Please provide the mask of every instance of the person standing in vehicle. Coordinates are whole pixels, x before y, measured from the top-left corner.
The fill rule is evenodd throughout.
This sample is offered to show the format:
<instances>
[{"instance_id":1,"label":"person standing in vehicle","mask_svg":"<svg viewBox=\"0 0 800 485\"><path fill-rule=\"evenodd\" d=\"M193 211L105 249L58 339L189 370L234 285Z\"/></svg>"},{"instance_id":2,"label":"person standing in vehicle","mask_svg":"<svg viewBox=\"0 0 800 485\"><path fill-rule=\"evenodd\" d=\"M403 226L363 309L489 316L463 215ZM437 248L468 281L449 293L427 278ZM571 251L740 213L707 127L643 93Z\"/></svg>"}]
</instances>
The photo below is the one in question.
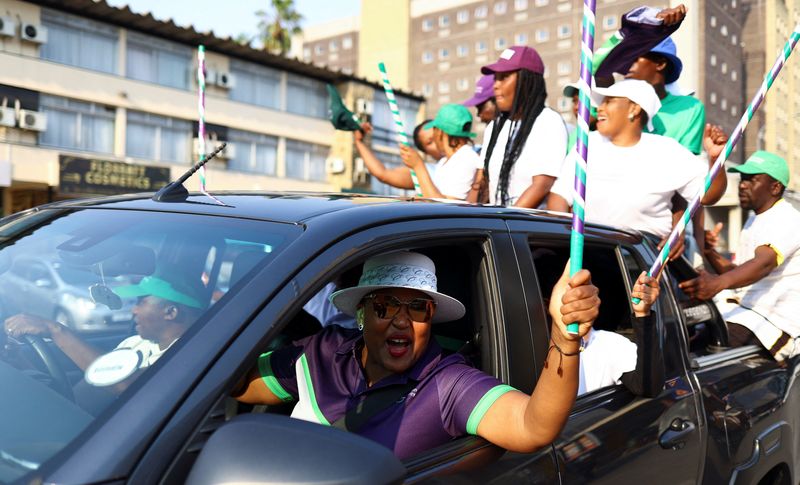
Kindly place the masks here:
<instances>
[{"instance_id":1,"label":"person standing in vehicle","mask_svg":"<svg viewBox=\"0 0 800 485\"><path fill-rule=\"evenodd\" d=\"M400 146L401 156L408 169L416 171L423 196L431 198L465 200L479 174L483 169L479 156L472 148L471 141L476 135L470 131L472 126L472 116L464 106L455 104L446 104L440 108L435 119L425 125L425 129L432 129L434 142L443 156L436 165L434 170L431 174L417 151L407 146Z\"/></svg>"},{"instance_id":2,"label":"person standing in vehicle","mask_svg":"<svg viewBox=\"0 0 800 485\"><path fill-rule=\"evenodd\" d=\"M782 198L789 181L790 173L786 161L777 155L764 151L757 151L750 156L745 164L729 168L728 172L740 172L739 195L741 208L755 212L748 218L742 231L736 256L736 264L722 257L711 243L707 245L703 253L718 275L702 272L697 278L680 283L680 287L688 296L702 300L709 299L719 294L718 307L728 325L730 345L737 346L751 344L762 345L778 361L800 354L800 320L800 231L800 213ZM722 290L734 290L722 295Z\"/></svg>"},{"instance_id":3,"label":"person standing in vehicle","mask_svg":"<svg viewBox=\"0 0 800 485\"><path fill-rule=\"evenodd\" d=\"M482 189L478 202L487 202L496 205L536 208L543 203L560 171L566 150L568 134L563 120L558 113L545 105L547 95L544 77L544 64L536 49L524 46L513 46L501 52L498 62L482 67L481 72L486 75L494 75L493 92L499 115L486 127L481 155L484 161L484 179L479 180Z\"/></svg>"},{"instance_id":4,"label":"person standing in vehicle","mask_svg":"<svg viewBox=\"0 0 800 485\"><path fill-rule=\"evenodd\" d=\"M481 122L488 124L492 122L496 117L497 113L497 107L494 98L493 86L494 84L494 75L482 75L477 82L473 96L462 104L466 107L475 107L477 111L477 115Z\"/></svg>"},{"instance_id":5,"label":"person standing in vehicle","mask_svg":"<svg viewBox=\"0 0 800 485\"><path fill-rule=\"evenodd\" d=\"M496 378L470 366L461 354L445 355L431 335L431 325L461 318L466 312L461 302L437 291L435 264L428 258L418 253L402 251L376 256L366 261L359 285L335 292L330 299L339 309L357 319L359 330L347 330L335 325L285 348L263 354L232 395L249 404L274 404L296 401L292 417L346 429L386 445L402 460L466 434L477 435L511 451L530 452L547 445L558 436L574 403L578 384L579 338L587 333L598 313L600 301L586 269L570 278L567 266L552 292L549 311L553 320L549 352L534 391L530 396L501 383ZM566 333L567 323L579 322L579 336Z\"/></svg>"}]
</instances>

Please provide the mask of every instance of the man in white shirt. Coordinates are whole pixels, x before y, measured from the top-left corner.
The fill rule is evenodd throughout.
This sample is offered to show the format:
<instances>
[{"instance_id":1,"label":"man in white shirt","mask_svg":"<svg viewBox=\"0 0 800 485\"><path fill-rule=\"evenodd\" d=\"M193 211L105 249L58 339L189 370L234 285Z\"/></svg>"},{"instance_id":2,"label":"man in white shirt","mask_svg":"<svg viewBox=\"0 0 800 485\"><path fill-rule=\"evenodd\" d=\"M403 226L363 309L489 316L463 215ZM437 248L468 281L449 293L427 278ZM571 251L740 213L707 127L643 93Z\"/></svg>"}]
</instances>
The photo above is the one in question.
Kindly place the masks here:
<instances>
[{"instance_id":1,"label":"man in white shirt","mask_svg":"<svg viewBox=\"0 0 800 485\"><path fill-rule=\"evenodd\" d=\"M800 249L800 213L782 198L789 181L789 170L786 161L777 155L763 151L757 151L742 165L730 168L728 172L740 172L739 192L740 204L743 209L754 211L744 226L736 255L736 264L722 257L714 248L707 244L704 254L718 275L701 272L699 277L679 284L686 294L697 299L709 299L719 294L717 304L728 325L731 345L760 344L777 360L781 361L800 353ZM733 290L723 296L722 290Z\"/></svg>"}]
</instances>

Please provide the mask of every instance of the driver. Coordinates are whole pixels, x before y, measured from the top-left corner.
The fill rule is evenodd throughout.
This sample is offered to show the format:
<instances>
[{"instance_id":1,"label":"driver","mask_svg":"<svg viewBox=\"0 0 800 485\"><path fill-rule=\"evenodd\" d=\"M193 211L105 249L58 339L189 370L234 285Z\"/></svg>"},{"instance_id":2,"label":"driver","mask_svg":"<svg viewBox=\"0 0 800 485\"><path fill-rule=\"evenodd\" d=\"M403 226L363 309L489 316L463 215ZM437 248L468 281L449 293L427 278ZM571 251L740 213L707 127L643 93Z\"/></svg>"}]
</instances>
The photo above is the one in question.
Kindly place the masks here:
<instances>
[{"instance_id":1,"label":"driver","mask_svg":"<svg viewBox=\"0 0 800 485\"><path fill-rule=\"evenodd\" d=\"M152 365L169 347L175 343L201 314L208 300L199 280L196 285L181 279L179 275L161 276L145 276L138 284L118 288L114 290L121 298L138 297L138 301L132 310L136 327L137 334L123 340L114 350L129 349L136 351L140 356L139 370ZM5 330L8 335L14 337L29 335L47 336L83 371L103 353L82 339L66 326L54 321L28 314L17 314L5 320ZM126 386L113 388L119 392Z\"/></svg>"}]
</instances>

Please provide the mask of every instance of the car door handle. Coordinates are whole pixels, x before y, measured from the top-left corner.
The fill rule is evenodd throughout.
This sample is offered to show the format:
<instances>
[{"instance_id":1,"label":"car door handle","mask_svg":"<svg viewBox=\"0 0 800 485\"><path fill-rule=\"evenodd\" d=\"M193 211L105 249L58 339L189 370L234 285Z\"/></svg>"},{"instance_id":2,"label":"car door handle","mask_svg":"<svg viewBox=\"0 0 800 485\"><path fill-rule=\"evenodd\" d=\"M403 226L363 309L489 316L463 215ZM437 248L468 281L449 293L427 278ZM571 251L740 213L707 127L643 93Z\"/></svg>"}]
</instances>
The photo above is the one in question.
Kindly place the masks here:
<instances>
[{"instance_id":1,"label":"car door handle","mask_svg":"<svg viewBox=\"0 0 800 485\"><path fill-rule=\"evenodd\" d=\"M659 443L662 448L676 450L683 448L685 442L689 435L695 431L695 425L693 422L679 418L675 418L672 422L667 430L662 433L659 438Z\"/></svg>"}]
</instances>

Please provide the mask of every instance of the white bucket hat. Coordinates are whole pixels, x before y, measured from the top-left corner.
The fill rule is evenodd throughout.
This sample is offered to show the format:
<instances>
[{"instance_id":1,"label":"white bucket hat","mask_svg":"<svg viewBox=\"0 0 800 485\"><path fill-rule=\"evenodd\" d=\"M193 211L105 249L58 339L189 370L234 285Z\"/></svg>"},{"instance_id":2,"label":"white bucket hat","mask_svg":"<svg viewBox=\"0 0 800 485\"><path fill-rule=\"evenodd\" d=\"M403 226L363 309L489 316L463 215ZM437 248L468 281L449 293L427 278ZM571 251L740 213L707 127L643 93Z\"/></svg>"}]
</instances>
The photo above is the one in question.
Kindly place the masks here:
<instances>
[{"instance_id":1,"label":"white bucket hat","mask_svg":"<svg viewBox=\"0 0 800 485\"><path fill-rule=\"evenodd\" d=\"M653 87L645 81L633 79L623 79L606 88L597 87L593 87L591 94L592 101L595 106L599 106L603 101L605 97L621 97L626 98L640 106L644 112L648 114L648 130L653 131L653 127L652 122L653 118L661 107L661 103Z\"/></svg>"},{"instance_id":2,"label":"white bucket hat","mask_svg":"<svg viewBox=\"0 0 800 485\"><path fill-rule=\"evenodd\" d=\"M431 297L436 303L436 309L431 323L436 323L457 320L465 314L465 307L460 301L437 291L437 281L434 262L429 258L421 254L407 251L400 251L380 255L369 259L365 262L362 275L357 286L337 291L330 295L330 302L347 315L355 316L357 307L364 297L376 290L388 288L406 288L420 291Z\"/></svg>"}]
</instances>

